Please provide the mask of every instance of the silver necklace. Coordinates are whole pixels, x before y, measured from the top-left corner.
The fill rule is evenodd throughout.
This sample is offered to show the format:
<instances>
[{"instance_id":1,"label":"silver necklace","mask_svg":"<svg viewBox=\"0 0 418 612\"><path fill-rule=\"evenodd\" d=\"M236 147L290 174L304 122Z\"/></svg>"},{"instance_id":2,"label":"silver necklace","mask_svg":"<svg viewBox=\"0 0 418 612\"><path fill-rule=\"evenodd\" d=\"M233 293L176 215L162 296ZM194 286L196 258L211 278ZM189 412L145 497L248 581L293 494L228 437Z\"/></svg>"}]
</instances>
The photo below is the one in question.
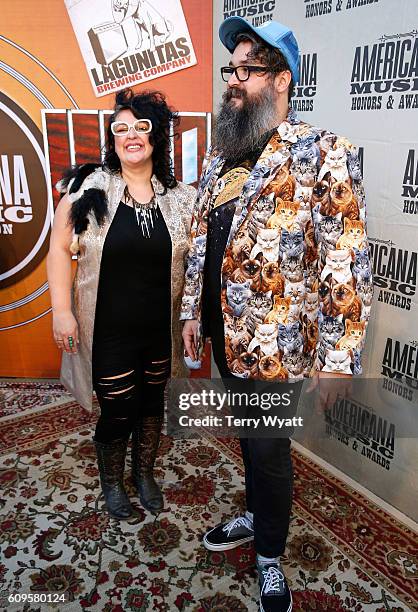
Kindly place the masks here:
<instances>
[{"instance_id":1,"label":"silver necklace","mask_svg":"<svg viewBox=\"0 0 418 612\"><path fill-rule=\"evenodd\" d=\"M132 204L137 221L137 223L141 230L143 237L150 238L152 231L154 228L154 223L158 215L158 205L155 199L155 194L149 202L143 203L136 200L130 193L127 184L124 190L124 200L125 204Z\"/></svg>"}]
</instances>

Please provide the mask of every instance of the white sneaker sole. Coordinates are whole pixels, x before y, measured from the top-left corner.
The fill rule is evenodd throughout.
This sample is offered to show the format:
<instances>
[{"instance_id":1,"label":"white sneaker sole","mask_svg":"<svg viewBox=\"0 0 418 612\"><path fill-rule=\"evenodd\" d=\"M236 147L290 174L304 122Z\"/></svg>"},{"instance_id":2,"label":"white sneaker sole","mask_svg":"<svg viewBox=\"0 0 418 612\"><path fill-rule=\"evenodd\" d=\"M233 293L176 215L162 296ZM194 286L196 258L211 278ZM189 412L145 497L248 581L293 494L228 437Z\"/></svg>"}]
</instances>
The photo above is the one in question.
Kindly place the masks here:
<instances>
[{"instance_id":1,"label":"white sneaker sole","mask_svg":"<svg viewBox=\"0 0 418 612\"><path fill-rule=\"evenodd\" d=\"M288 608L286 612L292 612L293 608L293 602L292 595L291 591L289 591L290 595L290 603ZM260 598L259 605L259 612L265 612L265 611L262 605L261 599Z\"/></svg>"},{"instance_id":2,"label":"white sneaker sole","mask_svg":"<svg viewBox=\"0 0 418 612\"><path fill-rule=\"evenodd\" d=\"M243 544L254 540L254 536L250 536L246 538L242 538L241 540L227 544L213 544L208 541L206 535L205 535L203 539L203 543L206 549L213 551L221 551L230 550L238 547Z\"/></svg>"}]
</instances>

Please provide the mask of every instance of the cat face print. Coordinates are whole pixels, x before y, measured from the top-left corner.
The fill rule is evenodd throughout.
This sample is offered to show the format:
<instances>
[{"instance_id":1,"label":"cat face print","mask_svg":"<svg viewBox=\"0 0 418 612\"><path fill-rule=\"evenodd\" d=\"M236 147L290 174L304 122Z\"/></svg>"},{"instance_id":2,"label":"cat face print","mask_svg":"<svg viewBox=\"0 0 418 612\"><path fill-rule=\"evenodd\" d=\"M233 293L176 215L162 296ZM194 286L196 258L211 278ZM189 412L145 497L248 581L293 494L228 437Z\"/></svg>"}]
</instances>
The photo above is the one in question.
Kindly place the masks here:
<instances>
[{"instance_id":1,"label":"cat face print","mask_svg":"<svg viewBox=\"0 0 418 612\"><path fill-rule=\"evenodd\" d=\"M307 136L309 137L299 139L292 145L291 150L293 162L294 164L303 161L309 163L313 167L317 167L319 160L319 149L315 141L317 136L313 135Z\"/></svg>"},{"instance_id":2,"label":"cat face print","mask_svg":"<svg viewBox=\"0 0 418 612\"><path fill-rule=\"evenodd\" d=\"M325 216L318 212L317 217L317 233L316 237L318 242L323 241L330 247L335 248L338 240L343 232L342 212L341 212L334 216Z\"/></svg>"},{"instance_id":3,"label":"cat face print","mask_svg":"<svg viewBox=\"0 0 418 612\"><path fill-rule=\"evenodd\" d=\"M275 324L269 324L263 323L257 325L254 333L254 337L248 347L248 352L254 351L258 347L263 355L274 355L277 351L277 329Z\"/></svg>"},{"instance_id":4,"label":"cat face print","mask_svg":"<svg viewBox=\"0 0 418 612\"><path fill-rule=\"evenodd\" d=\"M258 324L256 328L254 336L262 343L265 342L269 342L276 337L276 329L275 325L271 324L266 324Z\"/></svg>"},{"instance_id":5,"label":"cat face print","mask_svg":"<svg viewBox=\"0 0 418 612\"><path fill-rule=\"evenodd\" d=\"M241 268L245 276L246 276L250 279L254 278L256 275L260 273L261 269L261 265L259 261L254 259L247 259L241 264Z\"/></svg>"},{"instance_id":6,"label":"cat face print","mask_svg":"<svg viewBox=\"0 0 418 612\"><path fill-rule=\"evenodd\" d=\"M278 329L278 346L283 352L288 353L293 351L297 351L301 352L303 349L303 338L300 332L300 324L297 322L286 324L279 324Z\"/></svg>"},{"instance_id":7,"label":"cat face print","mask_svg":"<svg viewBox=\"0 0 418 612\"><path fill-rule=\"evenodd\" d=\"M337 304L348 305L352 302L356 295L355 291L350 285L343 283L339 283L334 286L332 290L332 301Z\"/></svg>"},{"instance_id":8,"label":"cat face print","mask_svg":"<svg viewBox=\"0 0 418 612\"><path fill-rule=\"evenodd\" d=\"M351 365L351 360L349 351L343 350L335 350L327 349L325 356L325 364L322 371L329 372L349 374L352 374Z\"/></svg>"},{"instance_id":9,"label":"cat face print","mask_svg":"<svg viewBox=\"0 0 418 612\"><path fill-rule=\"evenodd\" d=\"M364 335L365 331L365 325L364 321L362 322L354 322L349 319L345 320L345 327L346 335L356 343L360 341Z\"/></svg>"},{"instance_id":10,"label":"cat face print","mask_svg":"<svg viewBox=\"0 0 418 612\"><path fill-rule=\"evenodd\" d=\"M370 307L372 303L373 295L373 285L370 281L370 278L365 281L361 281L357 282L356 286L356 290L362 301L364 307Z\"/></svg>"},{"instance_id":11,"label":"cat face print","mask_svg":"<svg viewBox=\"0 0 418 612\"><path fill-rule=\"evenodd\" d=\"M353 150L347 152L347 159L348 171L350 176L353 181L357 182L362 180L362 174L360 161L358 156L356 152Z\"/></svg>"},{"instance_id":12,"label":"cat face print","mask_svg":"<svg viewBox=\"0 0 418 612\"><path fill-rule=\"evenodd\" d=\"M352 276L350 267L352 260L352 254L351 250L345 249L339 250L328 250L326 257L326 264L321 274L321 280L324 280L331 274L333 280L339 283L351 281Z\"/></svg>"},{"instance_id":13,"label":"cat face print","mask_svg":"<svg viewBox=\"0 0 418 612\"><path fill-rule=\"evenodd\" d=\"M283 380L287 378L287 371L283 367L281 362L276 356L272 355L266 355L261 358L259 364L260 377L265 380Z\"/></svg>"},{"instance_id":14,"label":"cat face print","mask_svg":"<svg viewBox=\"0 0 418 612\"><path fill-rule=\"evenodd\" d=\"M344 220L344 232L337 242L337 249L341 249L348 248L355 249L353 248L361 249L364 245L365 237L366 239L364 222L360 220L353 220L346 217Z\"/></svg>"},{"instance_id":15,"label":"cat face print","mask_svg":"<svg viewBox=\"0 0 418 612\"><path fill-rule=\"evenodd\" d=\"M248 298L251 296L251 291L250 289L251 281L247 281L243 283L235 283L229 280L227 282L227 303L231 308L234 316L238 317L242 316L246 307Z\"/></svg>"},{"instance_id":16,"label":"cat face print","mask_svg":"<svg viewBox=\"0 0 418 612\"><path fill-rule=\"evenodd\" d=\"M295 161L293 161L291 169L294 177L299 185L310 187L314 185L316 179L317 173L317 160L315 159L310 160L304 159L298 159Z\"/></svg>"},{"instance_id":17,"label":"cat face print","mask_svg":"<svg viewBox=\"0 0 418 612\"><path fill-rule=\"evenodd\" d=\"M294 197L294 201L298 201L300 203L301 208L303 203L310 206L311 196L312 198L313 189L314 188L310 187L297 186Z\"/></svg>"},{"instance_id":18,"label":"cat face print","mask_svg":"<svg viewBox=\"0 0 418 612\"><path fill-rule=\"evenodd\" d=\"M272 262L278 260L279 253L280 237L279 230L275 228L267 229L261 228L257 234L257 240L251 252L251 259L256 258L261 253L266 260Z\"/></svg>"},{"instance_id":19,"label":"cat face print","mask_svg":"<svg viewBox=\"0 0 418 612\"><path fill-rule=\"evenodd\" d=\"M327 316L321 315L319 319L319 334L321 339L325 344L328 347L334 348L338 340L343 336L344 332L344 328L343 315L339 315L336 317L325 315Z\"/></svg>"},{"instance_id":20,"label":"cat face print","mask_svg":"<svg viewBox=\"0 0 418 612\"><path fill-rule=\"evenodd\" d=\"M302 305L305 295L306 290L303 282L294 283L288 282L285 287L285 297L290 297L292 306L298 306Z\"/></svg>"},{"instance_id":21,"label":"cat face print","mask_svg":"<svg viewBox=\"0 0 418 612\"><path fill-rule=\"evenodd\" d=\"M343 208L350 203L353 197L352 188L345 182L341 181L333 184L330 194L332 202L336 204L339 207Z\"/></svg>"},{"instance_id":22,"label":"cat face print","mask_svg":"<svg viewBox=\"0 0 418 612\"><path fill-rule=\"evenodd\" d=\"M200 272L203 270L204 266L206 251L206 235L200 235L195 238L195 244L197 261Z\"/></svg>"},{"instance_id":23,"label":"cat face print","mask_svg":"<svg viewBox=\"0 0 418 612\"><path fill-rule=\"evenodd\" d=\"M310 292L305 294L304 307L307 312L316 312L318 308L318 293L316 292Z\"/></svg>"},{"instance_id":24,"label":"cat face print","mask_svg":"<svg viewBox=\"0 0 418 612\"><path fill-rule=\"evenodd\" d=\"M328 201L330 192L329 182L323 180L315 183L312 190L312 204L313 208L317 203L323 204Z\"/></svg>"},{"instance_id":25,"label":"cat face print","mask_svg":"<svg viewBox=\"0 0 418 612\"><path fill-rule=\"evenodd\" d=\"M280 250L281 256L285 255L288 257L297 257L302 256L305 250L304 240L304 236L302 230L298 230L290 232L286 229L282 229L280 241Z\"/></svg>"},{"instance_id":26,"label":"cat face print","mask_svg":"<svg viewBox=\"0 0 418 612\"><path fill-rule=\"evenodd\" d=\"M358 283L362 281L369 281L371 278L371 272L370 259L368 249L359 250L354 247L355 259L353 269L353 273L356 278Z\"/></svg>"},{"instance_id":27,"label":"cat face print","mask_svg":"<svg viewBox=\"0 0 418 612\"><path fill-rule=\"evenodd\" d=\"M285 298L278 296L274 296L274 301L273 308L267 315L265 319L265 323L284 323L284 324L288 322L288 317L290 308L291 300L289 297Z\"/></svg>"},{"instance_id":28,"label":"cat face print","mask_svg":"<svg viewBox=\"0 0 418 612\"><path fill-rule=\"evenodd\" d=\"M348 180L347 159L346 151L344 147L339 147L335 149L329 149L325 157L324 162L321 168L318 178L320 181L329 172L332 178L337 181L344 181Z\"/></svg>"},{"instance_id":29,"label":"cat face print","mask_svg":"<svg viewBox=\"0 0 418 612\"><path fill-rule=\"evenodd\" d=\"M241 263L240 267L236 269L232 275L231 280L235 282L241 283L247 280L251 280L256 278L260 275L261 269L261 264L258 260L254 259L246 259Z\"/></svg>"},{"instance_id":30,"label":"cat face print","mask_svg":"<svg viewBox=\"0 0 418 612\"><path fill-rule=\"evenodd\" d=\"M276 206L275 213L267 220L267 228L278 228L278 230L285 229L289 231L293 231L299 229L299 224L297 220L297 217L300 206L299 202L284 201L277 197L276 202Z\"/></svg>"},{"instance_id":31,"label":"cat face print","mask_svg":"<svg viewBox=\"0 0 418 612\"><path fill-rule=\"evenodd\" d=\"M286 280L292 283L297 283L303 280L303 262L301 257L288 257L287 255L283 255L283 258L280 267L281 274L285 277Z\"/></svg>"},{"instance_id":32,"label":"cat face print","mask_svg":"<svg viewBox=\"0 0 418 612\"><path fill-rule=\"evenodd\" d=\"M289 373L289 378L295 378L299 377L303 374L304 366L304 361L303 354L299 351L291 351L284 354L283 359L283 365Z\"/></svg>"},{"instance_id":33,"label":"cat face print","mask_svg":"<svg viewBox=\"0 0 418 612\"><path fill-rule=\"evenodd\" d=\"M272 303L272 292L268 291L267 293L261 292L252 292L252 294L248 300L248 306L251 311L258 317L264 317L267 312L271 309Z\"/></svg>"},{"instance_id":34,"label":"cat face print","mask_svg":"<svg viewBox=\"0 0 418 612\"><path fill-rule=\"evenodd\" d=\"M247 329L244 320L238 317L234 317L227 313L225 313L225 319L224 317L225 325L225 335L230 338L236 339L240 339L247 334Z\"/></svg>"}]
</instances>

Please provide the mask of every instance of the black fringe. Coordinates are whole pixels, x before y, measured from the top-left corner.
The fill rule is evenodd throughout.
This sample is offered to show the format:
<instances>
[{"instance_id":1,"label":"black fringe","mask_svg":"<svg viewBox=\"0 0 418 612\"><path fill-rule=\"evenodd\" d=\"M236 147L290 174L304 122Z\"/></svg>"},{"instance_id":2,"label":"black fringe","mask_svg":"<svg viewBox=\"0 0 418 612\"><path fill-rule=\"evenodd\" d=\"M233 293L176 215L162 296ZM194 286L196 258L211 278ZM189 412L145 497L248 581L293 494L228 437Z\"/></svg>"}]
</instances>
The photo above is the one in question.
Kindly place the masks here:
<instances>
[{"instance_id":1,"label":"black fringe","mask_svg":"<svg viewBox=\"0 0 418 612\"><path fill-rule=\"evenodd\" d=\"M88 217L89 213L93 212L99 225L103 223L108 207L107 196L103 190L95 188L91 188L84 191L83 195L79 199L72 203L70 215L70 221L76 234L79 234L86 230L88 225ZM87 163L81 166L72 167L65 171L62 180L62 184L64 188L68 188L69 181L75 178L68 193L74 193L78 191L86 178L100 166L100 164Z\"/></svg>"},{"instance_id":2,"label":"black fringe","mask_svg":"<svg viewBox=\"0 0 418 612\"><path fill-rule=\"evenodd\" d=\"M108 207L106 194L103 190L95 188L90 188L85 191L81 197L72 204L70 215L70 221L77 235L86 230L88 225L88 213L93 212L99 225L102 224L107 212Z\"/></svg>"}]
</instances>

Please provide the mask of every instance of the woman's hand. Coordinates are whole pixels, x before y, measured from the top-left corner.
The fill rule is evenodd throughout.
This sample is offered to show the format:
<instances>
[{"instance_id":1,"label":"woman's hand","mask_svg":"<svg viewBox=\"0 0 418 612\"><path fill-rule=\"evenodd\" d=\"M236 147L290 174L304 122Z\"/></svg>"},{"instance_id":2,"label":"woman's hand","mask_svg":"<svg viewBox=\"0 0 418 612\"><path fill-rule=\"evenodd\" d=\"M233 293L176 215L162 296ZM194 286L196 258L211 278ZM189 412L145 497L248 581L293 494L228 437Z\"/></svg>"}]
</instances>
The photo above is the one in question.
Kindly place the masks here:
<instances>
[{"instance_id":1,"label":"woman's hand","mask_svg":"<svg viewBox=\"0 0 418 612\"><path fill-rule=\"evenodd\" d=\"M65 311L57 313L53 313L53 335L59 349L63 350L68 353L77 353L77 346L79 342L78 327L76 319L71 311ZM68 339L72 338L72 342Z\"/></svg>"},{"instance_id":2,"label":"woman's hand","mask_svg":"<svg viewBox=\"0 0 418 612\"><path fill-rule=\"evenodd\" d=\"M186 351L189 357L194 361L196 361L198 357L197 354L197 348L198 344L197 340L198 332L199 325L197 320L187 320L184 324L182 334L183 339Z\"/></svg>"}]
</instances>

